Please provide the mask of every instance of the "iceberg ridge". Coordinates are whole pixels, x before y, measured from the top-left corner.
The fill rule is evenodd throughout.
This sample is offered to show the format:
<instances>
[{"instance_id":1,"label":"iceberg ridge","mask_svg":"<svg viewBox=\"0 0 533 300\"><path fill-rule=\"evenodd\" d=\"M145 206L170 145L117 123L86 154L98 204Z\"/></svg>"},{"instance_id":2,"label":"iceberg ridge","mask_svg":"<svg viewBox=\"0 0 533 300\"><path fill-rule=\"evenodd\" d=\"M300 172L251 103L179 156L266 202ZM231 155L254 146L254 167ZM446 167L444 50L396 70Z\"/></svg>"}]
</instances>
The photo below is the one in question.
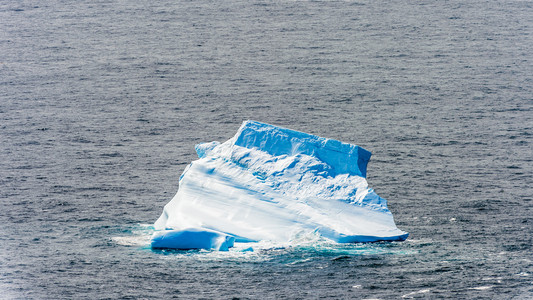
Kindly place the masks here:
<instances>
[{"instance_id":1,"label":"iceberg ridge","mask_svg":"<svg viewBox=\"0 0 533 300\"><path fill-rule=\"evenodd\" d=\"M234 137L223 143L215 142L199 144L196 148L199 159L191 163L181 175L177 194L164 208L163 213L154 225L157 231L152 238L152 247L186 249L182 245L195 245L202 249L226 250L236 242L248 242L266 240L277 242L288 242L296 235L308 232L315 232L324 237L340 243L405 240L409 234L396 228L392 215L388 209L386 201L369 188L366 179L366 169L371 153L361 147L255 121L245 121ZM159 243L162 236L170 236L163 244ZM175 234L184 230L195 234ZM191 239L201 239L191 244ZM198 234L204 230L206 234Z\"/></svg>"}]
</instances>

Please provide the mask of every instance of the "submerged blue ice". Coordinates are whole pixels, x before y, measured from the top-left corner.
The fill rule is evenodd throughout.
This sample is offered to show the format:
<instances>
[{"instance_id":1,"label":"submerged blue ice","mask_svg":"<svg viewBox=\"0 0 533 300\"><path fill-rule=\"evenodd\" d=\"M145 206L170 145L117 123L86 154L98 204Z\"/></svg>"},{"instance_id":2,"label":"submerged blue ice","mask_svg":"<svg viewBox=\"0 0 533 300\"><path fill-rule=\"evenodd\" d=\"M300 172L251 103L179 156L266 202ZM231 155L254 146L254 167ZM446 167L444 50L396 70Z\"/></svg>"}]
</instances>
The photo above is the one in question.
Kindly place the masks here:
<instances>
[{"instance_id":1,"label":"submerged blue ice","mask_svg":"<svg viewBox=\"0 0 533 300\"><path fill-rule=\"evenodd\" d=\"M251 242L258 241L289 242L296 236L307 233L314 233L339 243L387 241L404 241L409 234L397 228L385 200L368 187L366 180L366 170L371 153L361 147L288 129L253 121L245 121L235 136L224 143L215 142L199 144L196 148L199 159L191 163L181 175L178 192L168 204L154 226L157 230L152 239L152 248L201 249L227 250L236 242Z\"/></svg>"}]
</instances>

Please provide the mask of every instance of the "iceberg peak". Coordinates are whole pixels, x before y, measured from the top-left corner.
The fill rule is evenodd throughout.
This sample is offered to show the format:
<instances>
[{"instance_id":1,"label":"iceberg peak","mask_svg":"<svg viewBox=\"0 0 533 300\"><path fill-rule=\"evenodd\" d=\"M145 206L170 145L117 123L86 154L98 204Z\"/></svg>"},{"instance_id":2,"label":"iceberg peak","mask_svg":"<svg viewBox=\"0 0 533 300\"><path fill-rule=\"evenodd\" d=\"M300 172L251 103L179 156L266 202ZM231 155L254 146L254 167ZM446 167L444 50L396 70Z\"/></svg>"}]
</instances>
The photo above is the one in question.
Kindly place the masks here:
<instances>
[{"instance_id":1,"label":"iceberg peak","mask_svg":"<svg viewBox=\"0 0 533 300\"><path fill-rule=\"evenodd\" d=\"M248 120L243 123L234 138L234 144L243 147L251 149L255 148L268 153L273 156L303 154L315 157L331 167L335 174L347 173L351 175L366 177L367 164L372 153L358 146L342 142L288 129L254 121Z\"/></svg>"}]
</instances>

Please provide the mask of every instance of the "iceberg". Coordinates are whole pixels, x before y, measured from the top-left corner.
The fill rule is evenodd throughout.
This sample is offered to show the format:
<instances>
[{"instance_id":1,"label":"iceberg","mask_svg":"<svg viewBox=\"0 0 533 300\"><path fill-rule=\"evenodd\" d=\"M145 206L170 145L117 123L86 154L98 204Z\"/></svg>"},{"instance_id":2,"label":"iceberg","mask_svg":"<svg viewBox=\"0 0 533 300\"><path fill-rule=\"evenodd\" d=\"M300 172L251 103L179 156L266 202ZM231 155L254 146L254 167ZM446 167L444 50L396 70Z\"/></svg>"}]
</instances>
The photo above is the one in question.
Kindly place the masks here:
<instances>
[{"instance_id":1,"label":"iceberg","mask_svg":"<svg viewBox=\"0 0 533 300\"><path fill-rule=\"evenodd\" d=\"M367 166L371 156L370 152L358 146L297 131L254 121L245 121L234 137L223 143L216 142L204 143L195 146L199 159L188 165L180 177L178 192L164 208L163 212L154 225L156 231L152 238L152 248L227 250L237 243L265 241L288 243L298 235L313 233L338 243L349 243L405 240L409 234L398 229L384 199L378 196L373 189L369 188L366 180Z\"/></svg>"}]
</instances>

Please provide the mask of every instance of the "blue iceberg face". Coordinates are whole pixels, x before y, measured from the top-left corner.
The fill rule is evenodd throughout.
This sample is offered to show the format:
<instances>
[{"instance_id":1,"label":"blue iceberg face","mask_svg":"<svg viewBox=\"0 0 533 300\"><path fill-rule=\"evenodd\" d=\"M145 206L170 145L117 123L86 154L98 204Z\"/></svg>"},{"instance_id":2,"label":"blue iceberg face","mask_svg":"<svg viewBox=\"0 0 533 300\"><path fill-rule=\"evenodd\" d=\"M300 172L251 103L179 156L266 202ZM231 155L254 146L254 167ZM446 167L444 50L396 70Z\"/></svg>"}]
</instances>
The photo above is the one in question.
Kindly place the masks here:
<instances>
[{"instance_id":1,"label":"blue iceberg face","mask_svg":"<svg viewBox=\"0 0 533 300\"><path fill-rule=\"evenodd\" d=\"M155 249L176 249L183 250L198 249L228 251L229 248L233 247L235 239L227 235L214 231L203 229L196 229L175 230L156 231L152 237L151 247Z\"/></svg>"},{"instance_id":2,"label":"blue iceberg face","mask_svg":"<svg viewBox=\"0 0 533 300\"><path fill-rule=\"evenodd\" d=\"M253 121L246 121L233 138L224 143L212 142L195 146L199 159L189 165L180 178L179 189L176 195L165 207L161 216L154 225L156 230L167 230L153 234L152 246L158 248L180 248L182 244L201 245L196 248L225 250L225 246L210 245L227 237L234 238L236 242L268 241L285 243L299 235L312 232L339 243L390 241L405 240L409 234L397 228L385 200L368 187L366 180L366 167L371 155L368 151L358 146ZM174 233L191 229L198 234L179 235ZM163 244L157 239L170 233ZM215 238L211 237L213 233L220 234ZM199 234L204 231L210 234ZM232 239L227 245L233 244Z\"/></svg>"}]
</instances>

